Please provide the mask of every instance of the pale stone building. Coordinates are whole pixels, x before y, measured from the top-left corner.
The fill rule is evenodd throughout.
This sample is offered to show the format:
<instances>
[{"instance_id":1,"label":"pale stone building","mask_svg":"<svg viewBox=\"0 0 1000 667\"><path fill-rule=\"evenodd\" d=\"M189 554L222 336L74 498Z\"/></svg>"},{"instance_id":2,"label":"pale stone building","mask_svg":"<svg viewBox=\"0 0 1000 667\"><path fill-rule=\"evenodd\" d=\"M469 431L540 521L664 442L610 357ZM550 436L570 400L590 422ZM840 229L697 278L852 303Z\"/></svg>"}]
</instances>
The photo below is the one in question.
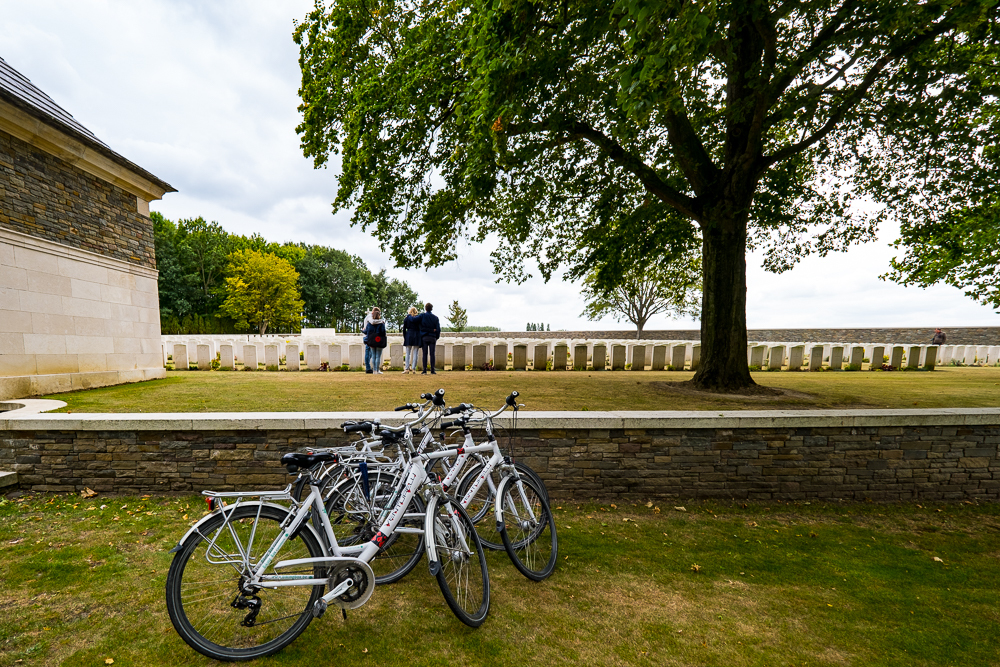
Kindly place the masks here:
<instances>
[{"instance_id":1,"label":"pale stone building","mask_svg":"<svg viewBox=\"0 0 1000 667\"><path fill-rule=\"evenodd\" d=\"M170 185L115 152L0 57L0 400L163 377L153 225L149 217L149 202L175 190Z\"/></svg>"}]
</instances>

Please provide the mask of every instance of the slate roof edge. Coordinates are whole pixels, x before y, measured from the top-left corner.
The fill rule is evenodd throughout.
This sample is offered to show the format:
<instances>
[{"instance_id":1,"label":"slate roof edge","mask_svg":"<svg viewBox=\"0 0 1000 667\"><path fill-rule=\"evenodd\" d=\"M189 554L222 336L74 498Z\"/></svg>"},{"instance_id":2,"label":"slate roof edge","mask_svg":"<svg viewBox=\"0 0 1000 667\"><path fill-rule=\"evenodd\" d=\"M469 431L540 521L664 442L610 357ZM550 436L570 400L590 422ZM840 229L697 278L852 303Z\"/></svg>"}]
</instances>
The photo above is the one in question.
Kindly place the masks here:
<instances>
[{"instance_id":1,"label":"slate roof edge","mask_svg":"<svg viewBox=\"0 0 1000 667\"><path fill-rule=\"evenodd\" d=\"M0 99L16 107L22 111L95 150L120 166L150 181L163 189L165 193L178 191L173 186L118 153L94 137L82 132L68 124L22 99L4 88L0 87Z\"/></svg>"}]
</instances>

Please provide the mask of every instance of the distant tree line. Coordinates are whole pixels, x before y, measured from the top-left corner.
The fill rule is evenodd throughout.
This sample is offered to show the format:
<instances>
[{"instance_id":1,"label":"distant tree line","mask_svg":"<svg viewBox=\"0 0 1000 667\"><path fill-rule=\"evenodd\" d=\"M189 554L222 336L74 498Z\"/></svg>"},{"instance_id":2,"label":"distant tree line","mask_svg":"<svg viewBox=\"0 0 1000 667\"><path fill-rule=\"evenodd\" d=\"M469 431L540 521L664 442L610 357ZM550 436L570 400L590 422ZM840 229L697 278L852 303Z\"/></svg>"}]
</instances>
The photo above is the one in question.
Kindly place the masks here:
<instances>
[{"instance_id":1,"label":"distant tree line","mask_svg":"<svg viewBox=\"0 0 1000 667\"><path fill-rule=\"evenodd\" d=\"M282 244L268 242L258 235L247 236L228 233L217 222L206 222L202 217L172 221L155 212L150 215L154 223L156 256L159 272L159 296L162 332L166 334L200 334L277 331L298 332L303 327L335 328L339 331L359 331L370 306L379 306L390 330L399 330L410 306L419 304L418 296L406 282L388 277L384 269L373 274L359 257L330 247L289 242Z\"/></svg>"}]
</instances>

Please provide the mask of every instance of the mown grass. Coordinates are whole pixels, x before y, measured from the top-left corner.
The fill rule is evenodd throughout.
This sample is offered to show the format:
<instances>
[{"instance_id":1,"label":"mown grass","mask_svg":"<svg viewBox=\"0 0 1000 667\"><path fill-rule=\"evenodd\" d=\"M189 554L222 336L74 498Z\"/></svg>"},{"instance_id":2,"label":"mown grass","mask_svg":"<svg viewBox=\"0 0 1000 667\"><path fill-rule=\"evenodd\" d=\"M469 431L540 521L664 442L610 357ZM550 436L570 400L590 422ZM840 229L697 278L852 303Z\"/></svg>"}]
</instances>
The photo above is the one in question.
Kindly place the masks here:
<instances>
[{"instance_id":1,"label":"mown grass","mask_svg":"<svg viewBox=\"0 0 1000 667\"><path fill-rule=\"evenodd\" d=\"M170 372L165 380L52 395L69 403L63 412L220 412L271 411L381 411L417 399L420 393L445 387L450 403L469 402L484 406L499 406L508 392L518 389L528 410L700 410L741 409L994 407L1000 405L1000 367L944 367L931 372L761 372L753 374L757 383L791 392L778 398L694 395L669 385L692 377L691 372L441 372L434 376L404 375L392 371L378 377L355 372Z\"/></svg>"},{"instance_id":2,"label":"mown grass","mask_svg":"<svg viewBox=\"0 0 1000 667\"><path fill-rule=\"evenodd\" d=\"M317 621L289 648L259 664L498 665L551 664L624 665L1000 665L1000 612L996 589L1000 574L1000 505L931 505L739 504L708 502L665 504L577 505L557 502L555 510L560 537L559 567L550 579L537 585L518 575L502 553L490 556L493 601L490 617L478 631L463 626L448 610L424 563L399 584L378 589L367 606L350 613L346 623L334 612ZM167 552L202 509L200 498L29 496L0 502L0 665L104 665L201 665L211 663L181 642L165 611L163 588L171 557Z\"/></svg>"}]
</instances>

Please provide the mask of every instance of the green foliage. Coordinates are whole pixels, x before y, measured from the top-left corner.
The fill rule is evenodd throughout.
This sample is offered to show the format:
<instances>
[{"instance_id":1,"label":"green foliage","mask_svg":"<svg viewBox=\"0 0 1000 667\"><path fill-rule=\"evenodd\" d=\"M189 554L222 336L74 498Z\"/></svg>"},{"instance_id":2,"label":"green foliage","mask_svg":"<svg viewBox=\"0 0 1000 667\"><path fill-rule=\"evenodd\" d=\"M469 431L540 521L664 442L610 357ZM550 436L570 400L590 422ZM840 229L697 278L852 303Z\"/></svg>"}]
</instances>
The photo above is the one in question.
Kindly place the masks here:
<instances>
[{"instance_id":1,"label":"green foliage","mask_svg":"<svg viewBox=\"0 0 1000 667\"><path fill-rule=\"evenodd\" d=\"M745 343L745 252L748 245L765 250L766 268L783 272L809 253L825 254L874 237L881 223L903 223L903 246L920 239L905 228L982 217L1000 172L997 84L998 12L995 0L936 2L868 0L701 3L583 0L573 3L538 3L526 0L398 5L389 1L335 0L317 5L293 32L300 49L301 146L319 167L338 154L342 168L334 209L353 209L352 222L375 232L401 266L437 266L455 258L458 239L499 240L493 252L494 269L504 279L523 280L532 261L547 279L562 265L570 278L582 278L596 269L595 283L604 290L643 262L684 254L701 237L704 259L703 354L699 375L708 387L753 383L738 353Z\"/></svg>"},{"instance_id":2,"label":"green foliage","mask_svg":"<svg viewBox=\"0 0 1000 667\"><path fill-rule=\"evenodd\" d=\"M924 287L943 282L965 290L966 296L1000 310L1000 200L994 195L985 195L981 203L946 212L941 220L929 216L905 220L901 227L901 238L894 244L905 251L903 255L892 260L892 271L885 276L903 284ZM991 152L996 153L995 145Z\"/></svg>"},{"instance_id":3,"label":"green foliage","mask_svg":"<svg viewBox=\"0 0 1000 667\"><path fill-rule=\"evenodd\" d=\"M449 307L449 312L447 318L451 325L451 330L454 332L458 332L465 331L468 319L466 309L461 308L458 301L456 299Z\"/></svg>"},{"instance_id":4,"label":"green foliage","mask_svg":"<svg viewBox=\"0 0 1000 667\"><path fill-rule=\"evenodd\" d=\"M672 317L698 314L701 298L701 258L699 254L689 253L671 261L652 261L628 271L610 286L603 287L596 268L584 280L583 296L587 302L583 315L591 320L598 320L611 314L617 321L624 317L636 326L638 339L649 319L656 314L666 314Z\"/></svg>"},{"instance_id":5,"label":"green foliage","mask_svg":"<svg viewBox=\"0 0 1000 667\"><path fill-rule=\"evenodd\" d=\"M298 274L290 262L273 254L249 250L241 250L230 254L226 280L227 296L222 305L222 311L234 320L238 328L253 326L259 334L265 334L269 328L298 325L301 320L301 313L304 305L298 294Z\"/></svg>"},{"instance_id":6,"label":"green foliage","mask_svg":"<svg viewBox=\"0 0 1000 667\"><path fill-rule=\"evenodd\" d=\"M365 295L368 304L380 307L383 319L387 321L387 330L394 331L400 331L408 310L412 306L417 306L419 310L423 310L417 294L403 281L388 278L384 268L378 274L370 274L366 280ZM363 322L365 313L362 313L361 322Z\"/></svg>"},{"instance_id":7,"label":"green foliage","mask_svg":"<svg viewBox=\"0 0 1000 667\"><path fill-rule=\"evenodd\" d=\"M360 257L330 247L290 243L269 243L258 235L247 237L226 232L217 222L208 223L202 218L173 222L153 211L154 234L159 277L159 295L161 314L161 331L166 334L210 334L233 333L239 331L234 321L223 313L222 304L227 295L224 279L228 255L238 251L251 251L273 255L291 263L299 275L298 285L303 303L302 325L351 331L359 330L370 305L379 304L390 328L400 329L407 307L418 302L417 294L405 282L387 277L384 270L373 275Z\"/></svg>"}]
</instances>

